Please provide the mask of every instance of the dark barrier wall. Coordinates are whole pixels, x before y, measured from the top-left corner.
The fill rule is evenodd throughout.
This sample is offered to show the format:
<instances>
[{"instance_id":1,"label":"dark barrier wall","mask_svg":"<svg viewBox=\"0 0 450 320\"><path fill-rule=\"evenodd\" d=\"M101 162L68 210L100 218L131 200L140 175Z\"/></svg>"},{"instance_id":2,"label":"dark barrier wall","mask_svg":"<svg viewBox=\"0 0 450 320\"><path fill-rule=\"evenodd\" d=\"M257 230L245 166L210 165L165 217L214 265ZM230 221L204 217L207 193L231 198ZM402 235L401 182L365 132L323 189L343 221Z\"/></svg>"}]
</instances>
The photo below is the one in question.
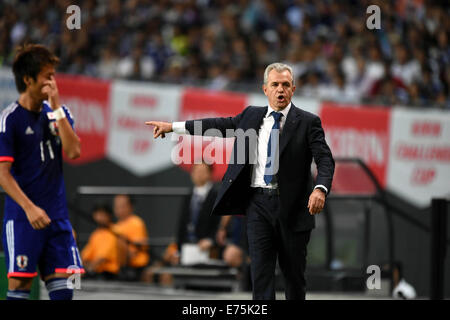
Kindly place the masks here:
<instances>
[{"instance_id":1,"label":"dark barrier wall","mask_svg":"<svg viewBox=\"0 0 450 320\"><path fill-rule=\"evenodd\" d=\"M107 160L102 160L98 162L79 166L64 165L67 195L69 203L75 204L79 208L85 213L90 215L90 211L94 204L106 202L112 206L112 196L83 196L76 198L76 191L78 186L142 186L187 187L192 186L190 179L189 173L177 167L172 167L168 169L152 175L144 177L138 177L124 169ZM173 237L182 202L182 197L178 196L163 197L147 196L135 196L135 212L144 219L147 225L150 238L168 238ZM78 235L78 239L81 247L86 243L88 234L94 229L95 225L84 217L70 209L71 215L71 220Z\"/></svg>"},{"instance_id":2,"label":"dark barrier wall","mask_svg":"<svg viewBox=\"0 0 450 320\"><path fill-rule=\"evenodd\" d=\"M65 173L68 196L70 199L75 193L77 186L84 185L115 186L167 186L180 187L191 186L189 174L177 166L146 177L137 177L106 159L98 162L80 166L65 165ZM403 263L405 280L413 285L419 296L429 296L430 246L430 234L412 225L406 221L394 215L395 245L395 258ZM136 197L136 212L146 221L149 232L150 238L168 238L173 237L176 223L181 205L181 197ZM383 214L376 214L371 218L381 220L372 222L374 230L371 231L372 237L371 241L374 250L385 248L386 234L384 216ZM80 246L84 244L93 226L82 219L78 218L73 214L71 218L73 222L78 222L77 231L79 235ZM83 197L78 204L87 213L95 201L111 201L111 197ZM410 215L428 226L430 225L430 211L416 212L411 208ZM450 297L450 272L446 271L445 280L445 296ZM446 264L446 270L450 270L450 257L447 253ZM401 200L391 196L390 201L397 202ZM380 262L385 260L386 254L382 255ZM403 207L408 208L408 204L404 203ZM372 255L373 261L378 261Z\"/></svg>"},{"instance_id":3,"label":"dark barrier wall","mask_svg":"<svg viewBox=\"0 0 450 320\"><path fill-rule=\"evenodd\" d=\"M76 204L84 213L89 214L94 203L101 202L111 202L112 197L83 197L75 199L77 186L149 186L182 187L191 186L189 174L176 166L152 175L144 177L137 177L124 169L107 160L97 162L79 166L64 164L66 186L68 201L72 203L77 200ZM394 215L395 245L395 258L403 263L405 279L414 286L419 296L428 297L430 288L430 236L427 232L422 230L402 219ZM162 249L164 243L173 239L176 224L181 207L181 197L136 197L136 212L145 220L149 232L150 240L159 239ZM70 217L76 231L81 250L88 238L90 233L95 227L93 223L70 209ZM381 248L376 250L381 250L385 247L385 222L381 222L372 224L375 229L371 231L372 236L371 243ZM447 246L447 254L445 262L445 297L450 297L450 250ZM410 215L428 226L430 225L430 211L416 212L411 209ZM3 218L3 197L0 197L0 217ZM373 219L378 219L384 215L373 215ZM400 200L393 197L389 201L399 202ZM448 219L448 230L450 230L450 219ZM371 261L376 261L376 257L372 257ZM406 202L403 207L409 207Z\"/></svg>"},{"instance_id":4,"label":"dark barrier wall","mask_svg":"<svg viewBox=\"0 0 450 320\"><path fill-rule=\"evenodd\" d=\"M405 275L407 281L414 285L419 295L428 297L430 294L430 277L431 239L431 235L427 232L420 229L399 218L394 216L395 240L395 247L396 257L403 262ZM450 247L447 243L447 252L445 261L444 276L444 296L450 298ZM431 227L431 208L420 212L413 212L412 209L409 215ZM450 230L450 222L447 218L447 230ZM447 208L447 217L450 217L450 208Z\"/></svg>"}]
</instances>

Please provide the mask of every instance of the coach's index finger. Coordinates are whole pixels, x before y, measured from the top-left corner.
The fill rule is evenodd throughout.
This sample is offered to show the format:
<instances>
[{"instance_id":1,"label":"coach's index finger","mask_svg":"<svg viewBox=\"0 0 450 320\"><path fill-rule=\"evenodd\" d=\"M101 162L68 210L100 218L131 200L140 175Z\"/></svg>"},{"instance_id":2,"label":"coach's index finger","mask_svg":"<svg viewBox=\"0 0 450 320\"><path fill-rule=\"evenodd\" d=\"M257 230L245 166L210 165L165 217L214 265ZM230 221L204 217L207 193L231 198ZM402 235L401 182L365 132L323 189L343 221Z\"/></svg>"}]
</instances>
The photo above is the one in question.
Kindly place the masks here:
<instances>
[{"instance_id":1,"label":"coach's index finger","mask_svg":"<svg viewBox=\"0 0 450 320\"><path fill-rule=\"evenodd\" d=\"M158 122L156 121L146 121L145 124L148 125L158 126Z\"/></svg>"}]
</instances>

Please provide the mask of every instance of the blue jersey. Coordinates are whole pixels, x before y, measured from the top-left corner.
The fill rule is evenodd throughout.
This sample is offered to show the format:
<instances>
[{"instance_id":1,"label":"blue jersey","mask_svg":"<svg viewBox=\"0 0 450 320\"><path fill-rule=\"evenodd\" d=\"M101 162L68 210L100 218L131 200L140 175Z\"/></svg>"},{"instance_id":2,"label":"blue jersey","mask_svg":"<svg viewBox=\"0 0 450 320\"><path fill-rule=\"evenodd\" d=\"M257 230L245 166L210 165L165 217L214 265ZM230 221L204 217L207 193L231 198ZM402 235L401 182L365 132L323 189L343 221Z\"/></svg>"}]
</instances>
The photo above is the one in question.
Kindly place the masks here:
<instances>
[{"instance_id":1,"label":"blue jersey","mask_svg":"<svg viewBox=\"0 0 450 320\"><path fill-rule=\"evenodd\" d=\"M23 191L33 203L43 209L51 219L67 219L68 215L64 182L62 168L62 145L52 111L47 101L44 101L41 112L33 112L26 109L16 102L4 109L0 115L0 161L12 161L11 173ZM12 198L6 195L4 216L4 220L27 220L25 212ZM62 106L67 118L72 127L74 122L68 107Z\"/></svg>"}]
</instances>

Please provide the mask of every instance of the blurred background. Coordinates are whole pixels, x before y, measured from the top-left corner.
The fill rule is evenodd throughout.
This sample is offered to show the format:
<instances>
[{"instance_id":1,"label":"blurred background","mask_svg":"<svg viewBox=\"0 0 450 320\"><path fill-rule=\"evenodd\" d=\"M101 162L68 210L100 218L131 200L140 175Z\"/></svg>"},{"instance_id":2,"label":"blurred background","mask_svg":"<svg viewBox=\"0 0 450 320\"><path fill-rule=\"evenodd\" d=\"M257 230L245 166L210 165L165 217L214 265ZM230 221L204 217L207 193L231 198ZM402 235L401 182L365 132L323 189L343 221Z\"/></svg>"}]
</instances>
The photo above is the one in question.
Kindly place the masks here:
<instances>
[{"instance_id":1,"label":"blurred background","mask_svg":"<svg viewBox=\"0 0 450 320\"><path fill-rule=\"evenodd\" d=\"M195 265L172 264L164 259L176 241L177 232L187 197L191 194L194 179L190 175L192 166L182 160L227 158L233 141L229 139L194 139L172 135L163 140L153 140L151 129L142 125L145 120L177 121L196 118L237 115L246 105L268 105L261 88L265 66L277 60L293 66L297 88L293 100L296 106L321 116L327 140L337 161L337 170L327 208L318 218L309 246L307 279L310 298L328 297L390 298L403 278L405 297L427 298L432 293L433 241L431 199L450 197L450 16L448 2L415 0L384 1L224 0L117 0L51 1L1 0L0 5L0 107L4 108L18 98L11 70L15 47L25 42L45 44L60 58L57 80L62 100L75 115L75 128L82 141L82 157L75 161L66 161L64 167L70 213L80 250L85 247L97 225L92 216L94 204L105 203L113 207L113 224L119 220L112 201L117 193L133 194L133 210L143 221L147 234L145 245L131 246L150 255L139 278L132 279L125 261L112 281L94 274L84 281L78 297L123 299L144 296L158 298L212 298L214 292L232 292L238 298L249 298L245 235L244 219L228 223L228 238L237 231L243 261L237 266L231 265L218 253L215 257L211 249L208 262ZM381 268L382 289L370 290L366 285L370 264ZM80 29L69 29L67 8L74 4L80 7ZM366 20L373 14L365 12L371 4L379 7L380 29L368 29ZM444 259L444 296L450 297L449 254ZM213 165L211 179L219 183L226 168L223 162ZM174 152L177 145L186 148L183 156ZM447 250L450 242L445 235L441 240ZM280 274L279 291L284 286Z\"/></svg>"}]
</instances>

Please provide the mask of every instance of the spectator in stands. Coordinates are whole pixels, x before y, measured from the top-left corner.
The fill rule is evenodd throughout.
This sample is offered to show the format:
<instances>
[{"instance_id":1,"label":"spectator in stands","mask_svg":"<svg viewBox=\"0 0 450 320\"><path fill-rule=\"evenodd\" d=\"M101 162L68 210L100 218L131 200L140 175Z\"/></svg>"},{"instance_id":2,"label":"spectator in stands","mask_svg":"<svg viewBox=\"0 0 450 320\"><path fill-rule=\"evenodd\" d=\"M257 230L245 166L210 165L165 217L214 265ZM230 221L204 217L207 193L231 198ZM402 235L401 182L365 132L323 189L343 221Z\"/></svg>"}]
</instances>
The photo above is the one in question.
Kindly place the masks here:
<instances>
[{"instance_id":1,"label":"spectator in stands","mask_svg":"<svg viewBox=\"0 0 450 320\"><path fill-rule=\"evenodd\" d=\"M352 86L350 84L346 84L345 78L343 72L338 71L332 75L331 83L323 85L319 88L319 97L323 100L333 101L345 103L355 103L359 102L359 94L357 90Z\"/></svg>"},{"instance_id":2,"label":"spectator in stands","mask_svg":"<svg viewBox=\"0 0 450 320\"><path fill-rule=\"evenodd\" d=\"M392 106L397 105L401 103L401 101L398 96L398 91L397 89L398 85L392 77L388 76L382 79L376 83L373 96L374 96L373 101L381 105Z\"/></svg>"},{"instance_id":3,"label":"spectator in stands","mask_svg":"<svg viewBox=\"0 0 450 320\"><path fill-rule=\"evenodd\" d=\"M358 88L367 102L371 103L391 99L370 94L374 83L389 75L401 79L406 86L421 79L425 67L432 68L432 75L442 86L435 95L427 97L427 105L448 105L450 88L447 69L450 64L449 13L443 1L376 1L382 12L381 30L368 30L359 13L367 8L367 1L333 1L319 0L312 3L301 0L276 2L255 0L237 1L136 1L132 0L102 1L78 0L83 12L81 30L69 30L60 23L66 19L67 1L30 1L10 0L0 2L0 65L11 65L13 48L22 42L34 40L47 45L61 57L60 71L110 78L122 77L127 79L163 81L181 84L197 85L200 80L205 80L205 86L209 86L209 81L217 78L217 70L209 71L219 64L229 83L225 88L220 77L212 87L245 91L249 88L259 89L261 67L272 61L285 61L294 66L294 72L301 78L311 72L320 72L320 85L327 84L334 76L324 67L324 62L332 58L340 65L347 81L353 85L357 76L356 59L365 61L364 73L359 75L364 81ZM118 65L107 72L101 65L105 59L104 49L114 51L115 58L121 61L119 73L114 72ZM233 85L235 75L246 84ZM391 60L392 64L387 71L384 64Z\"/></svg>"},{"instance_id":4,"label":"spectator in stands","mask_svg":"<svg viewBox=\"0 0 450 320\"><path fill-rule=\"evenodd\" d=\"M169 245L164 254L162 261L156 263L151 267L147 269L144 277L147 282L154 282L153 276L155 269L165 265L178 265L182 260L182 255L186 254L183 249L184 244L197 244L200 250L208 252L211 256L218 250L213 250L215 245L215 237L220 219L220 217L210 215L217 195L217 190L212 181L212 166L202 162L203 163L193 165L191 172L191 179L194 185L191 195L188 196L184 202L177 226L176 242ZM171 278L167 275L160 276L160 283L165 284L171 284Z\"/></svg>"},{"instance_id":5,"label":"spectator in stands","mask_svg":"<svg viewBox=\"0 0 450 320\"><path fill-rule=\"evenodd\" d=\"M376 83L385 77L387 71L383 62L380 49L374 45L369 48L369 58L365 65L365 76L366 80L365 82L365 86L360 89L364 89L363 94L367 97L370 93L370 91Z\"/></svg>"},{"instance_id":6,"label":"spectator in stands","mask_svg":"<svg viewBox=\"0 0 450 320\"><path fill-rule=\"evenodd\" d=\"M299 95L303 97L316 98L320 97L319 96L320 74L317 72L310 71L312 72L309 72L304 76L305 80L303 84L299 85Z\"/></svg>"},{"instance_id":7,"label":"spectator in stands","mask_svg":"<svg viewBox=\"0 0 450 320\"><path fill-rule=\"evenodd\" d=\"M395 77L399 78L404 84L408 85L415 81L419 79L421 74L421 70L419 62L416 60L410 59L408 52L405 46L400 44L395 49L395 60L391 67L391 74Z\"/></svg>"},{"instance_id":8,"label":"spectator in stands","mask_svg":"<svg viewBox=\"0 0 450 320\"><path fill-rule=\"evenodd\" d=\"M146 45L146 51L148 55L152 58L155 64L155 73L157 74L162 73L166 65L167 60L173 53L170 47L164 43L164 39L160 32L157 32L152 35L149 38Z\"/></svg>"},{"instance_id":9,"label":"spectator in stands","mask_svg":"<svg viewBox=\"0 0 450 320\"><path fill-rule=\"evenodd\" d=\"M118 77L131 80L149 80L153 76L155 69L155 65L152 58L148 56L145 56L141 47L138 46L133 49L131 54L121 59L118 63L117 69L117 73Z\"/></svg>"},{"instance_id":10,"label":"spectator in stands","mask_svg":"<svg viewBox=\"0 0 450 320\"><path fill-rule=\"evenodd\" d=\"M389 75L376 82L373 88L373 94L374 98L373 101L381 105L390 106L400 105L407 102L408 94L407 89L401 80L400 80Z\"/></svg>"},{"instance_id":11,"label":"spectator in stands","mask_svg":"<svg viewBox=\"0 0 450 320\"><path fill-rule=\"evenodd\" d=\"M423 69L423 72L419 82L420 90L422 97L427 101L433 100L443 88L443 87L439 78L434 75L432 69L428 66Z\"/></svg>"},{"instance_id":12,"label":"spectator in stands","mask_svg":"<svg viewBox=\"0 0 450 320\"><path fill-rule=\"evenodd\" d=\"M81 256L88 276L99 276L108 279L114 279L117 275L120 269L118 255L118 248L117 237L111 229L113 225L111 209L106 205L96 205L92 211L92 219L97 223L97 228L91 235L88 242L81 252Z\"/></svg>"},{"instance_id":13,"label":"spectator in stands","mask_svg":"<svg viewBox=\"0 0 450 320\"><path fill-rule=\"evenodd\" d=\"M148 265L150 258L148 253L149 249L148 245L149 243L148 235L146 226L143 220L134 213L133 200L130 195L121 194L114 197L113 206L115 215L118 221L112 228L113 232L118 235L119 261L124 270L126 279L135 280L139 280L143 269Z\"/></svg>"},{"instance_id":14,"label":"spectator in stands","mask_svg":"<svg viewBox=\"0 0 450 320\"><path fill-rule=\"evenodd\" d=\"M224 67L223 69L220 65L214 65L209 69L208 76L211 80L209 85L208 86L209 89L214 90L222 90L226 88L229 83L229 80L226 75L225 71Z\"/></svg>"},{"instance_id":15,"label":"spectator in stands","mask_svg":"<svg viewBox=\"0 0 450 320\"><path fill-rule=\"evenodd\" d=\"M100 59L97 65L97 75L102 78L107 79L109 79L114 78L118 76L118 72L117 68L119 60L118 59L115 50L112 49L114 48L103 48L100 55Z\"/></svg>"}]
</instances>

